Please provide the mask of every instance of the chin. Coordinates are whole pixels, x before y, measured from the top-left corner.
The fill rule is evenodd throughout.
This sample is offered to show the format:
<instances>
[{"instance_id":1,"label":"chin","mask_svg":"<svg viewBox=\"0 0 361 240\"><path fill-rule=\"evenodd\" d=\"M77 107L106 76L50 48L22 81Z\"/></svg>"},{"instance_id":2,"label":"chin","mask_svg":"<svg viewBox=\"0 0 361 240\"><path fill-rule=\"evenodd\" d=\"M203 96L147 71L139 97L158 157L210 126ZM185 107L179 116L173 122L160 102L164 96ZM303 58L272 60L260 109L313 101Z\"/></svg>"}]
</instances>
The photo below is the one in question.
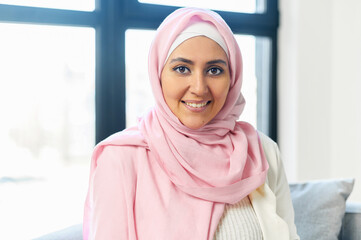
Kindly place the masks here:
<instances>
[{"instance_id":1,"label":"chin","mask_svg":"<svg viewBox=\"0 0 361 240\"><path fill-rule=\"evenodd\" d=\"M196 130L201 128L205 126L208 122L202 122L194 123L194 122L192 123L182 122L183 125L193 130Z\"/></svg>"}]
</instances>

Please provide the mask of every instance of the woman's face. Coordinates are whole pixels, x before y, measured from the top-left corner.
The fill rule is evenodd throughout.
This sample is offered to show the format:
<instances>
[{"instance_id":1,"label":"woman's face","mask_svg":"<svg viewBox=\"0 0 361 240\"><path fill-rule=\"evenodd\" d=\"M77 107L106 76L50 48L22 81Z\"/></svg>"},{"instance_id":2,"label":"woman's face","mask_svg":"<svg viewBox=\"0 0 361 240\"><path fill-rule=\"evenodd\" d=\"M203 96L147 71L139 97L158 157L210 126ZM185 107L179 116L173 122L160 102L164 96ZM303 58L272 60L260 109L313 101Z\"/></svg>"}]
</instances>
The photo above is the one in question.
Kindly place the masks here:
<instances>
[{"instance_id":1,"label":"woman's face","mask_svg":"<svg viewBox=\"0 0 361 240\"><path fill-rule=\"evenodd\" d=\"M230 85L230 77L229 66L227 56L223 49L214 41L204 36L199 36L188 39L178 46L170 55L163 69L161 76L161 82L164 99L171 110L186 127L193 129L198 129L202 127L212 120L222 108L227 97Z\"/></svg>"}]
</instances>

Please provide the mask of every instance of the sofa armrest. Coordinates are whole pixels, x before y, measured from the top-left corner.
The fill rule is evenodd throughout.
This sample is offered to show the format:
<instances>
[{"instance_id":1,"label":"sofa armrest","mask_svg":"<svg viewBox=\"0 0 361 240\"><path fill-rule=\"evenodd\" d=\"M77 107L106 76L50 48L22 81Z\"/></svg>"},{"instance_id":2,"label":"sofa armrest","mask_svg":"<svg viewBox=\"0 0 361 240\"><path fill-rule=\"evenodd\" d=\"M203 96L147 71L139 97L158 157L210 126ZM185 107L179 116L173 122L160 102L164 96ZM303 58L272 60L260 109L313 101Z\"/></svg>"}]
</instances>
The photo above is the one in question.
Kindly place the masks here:
<instances>
[{"instance_id":1,"label":"sofa armrest","mask_svg":"<svg viewBox=\"0 0 361 240\"><path fill-rule=\"evenodd\" d=\"M343 219L342 226L339 238L341 240L360 240L361 238L361 203L359 202L346 202L346 210L345 215Z\"/></svg>"},{"instance_id":2,"label":"sofa armrest","mask_svg":"<svg viewBox=\"0 0 361 240\"><path fill-rule=\"evenodd\" d=\"M81 240L83 239L82 234L82 224L77 224L79 225L74 225L64 229L51 233L35 239L33 240Z\"/></svg>"}]
</instances>

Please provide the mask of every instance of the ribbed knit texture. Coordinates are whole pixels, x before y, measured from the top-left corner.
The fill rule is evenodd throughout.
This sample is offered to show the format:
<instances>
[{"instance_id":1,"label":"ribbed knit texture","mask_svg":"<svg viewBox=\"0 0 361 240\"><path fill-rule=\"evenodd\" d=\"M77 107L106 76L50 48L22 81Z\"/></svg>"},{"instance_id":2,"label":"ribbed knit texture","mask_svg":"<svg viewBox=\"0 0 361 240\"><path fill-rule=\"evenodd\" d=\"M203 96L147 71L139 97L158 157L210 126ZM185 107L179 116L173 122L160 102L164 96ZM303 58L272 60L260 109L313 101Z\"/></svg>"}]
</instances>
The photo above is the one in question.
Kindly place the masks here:
<instances>
[{"instance_id":1,"label":"ribbed knit texture","mask_svg":"<svg viewBox=\"0 0 361 240\"><path fill-rule=\"evenodd\" d=\"M226 203L223 215L218 225L214 238L214 240L262 240L263 238L262 233L259 222L248 196L237 203L232 205Z\"/></svg>"}]
</instances>

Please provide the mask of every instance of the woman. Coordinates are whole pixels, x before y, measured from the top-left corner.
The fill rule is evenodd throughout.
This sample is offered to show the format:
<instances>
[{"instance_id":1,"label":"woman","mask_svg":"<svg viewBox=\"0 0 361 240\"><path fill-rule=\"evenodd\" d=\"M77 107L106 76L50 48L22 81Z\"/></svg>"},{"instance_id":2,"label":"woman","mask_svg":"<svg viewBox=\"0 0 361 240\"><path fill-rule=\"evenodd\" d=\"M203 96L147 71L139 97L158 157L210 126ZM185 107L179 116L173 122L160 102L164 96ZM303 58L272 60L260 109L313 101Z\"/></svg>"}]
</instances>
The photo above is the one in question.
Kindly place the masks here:
<instances>
[{"instance_id":1,"label":"woman","mask_svg":"<svg viewBox=\"0 0 361 240\"><path fill-rule=\"evenodd\" d=\"M149 53L149 76L157 105L141 119L138 125L115 134L102 142L95 148L92 161L90 183L85 209L84 226L84 239L263 239L298 239L293 220L293 211L288 186L278 152L277 146L265 136L260 134L248 123L237 121L244 107L245 102L240 92L242 81L242 64L241 53L230 29L221 17L212 11L189 8L184 8L176 11L167 17L159 27Z\"/></svg>"}]
</instances>

